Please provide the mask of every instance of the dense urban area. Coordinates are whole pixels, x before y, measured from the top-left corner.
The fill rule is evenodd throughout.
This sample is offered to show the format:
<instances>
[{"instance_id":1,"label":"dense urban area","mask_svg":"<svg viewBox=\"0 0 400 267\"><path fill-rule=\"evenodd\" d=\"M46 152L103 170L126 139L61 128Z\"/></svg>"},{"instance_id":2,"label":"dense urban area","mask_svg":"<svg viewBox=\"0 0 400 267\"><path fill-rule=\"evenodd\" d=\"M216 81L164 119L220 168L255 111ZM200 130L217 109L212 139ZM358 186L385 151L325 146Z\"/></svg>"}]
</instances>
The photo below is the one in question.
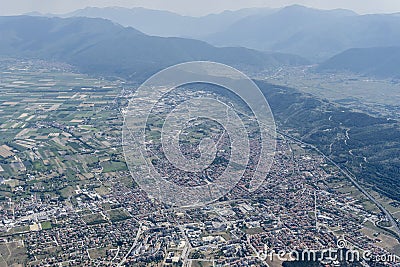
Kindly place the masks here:
<instances>
[{"instance_id":1,"label":"dense urban area","mask_svg":"<svg viewBox=\"0 0 400 267\"><path fill-rule=\"evenodd\" d=\"M313 146L292 137L289 130L278 127L277 145L274 162L264 184L254 192L248 192L248 178L255 166L250 164L243 178L225 197L205 206L181 208L168 205L148 196L135 182L125 162L122 145L123 114L131 95L137 86L120 80L107 80L76 73L69 65L42 61L2 60L0 64L0 199L0 266L229 266L290 266L296 262L303 262L304 266L388 266L399 264L400 247L397 223L400 219L399 202L360 186L348 173ZM209 180L225 167L225 160L229 160L229 138L221 137L217 126L211 127L204 122L193 126L195 133L186 135L187 140L183 148L187 154L193 153L192 143L207 134L222 140L218 156L219 160L209 171ZM204 173L187 177L167 164L155 139L148 147L149 157L154 157L154 164L174 182L194 186L204 183ZM176 102L201 94L213 95L217 92L183 89L174 95ZM159 121L155 118L149 125L148 138L157 139ZM256 138L250 140L250 147L257 152ZM334 251L335 256L324 254L326 250ZM164 110L159 107L157 111L160 117Z\"/></svg>"}]
</instances>

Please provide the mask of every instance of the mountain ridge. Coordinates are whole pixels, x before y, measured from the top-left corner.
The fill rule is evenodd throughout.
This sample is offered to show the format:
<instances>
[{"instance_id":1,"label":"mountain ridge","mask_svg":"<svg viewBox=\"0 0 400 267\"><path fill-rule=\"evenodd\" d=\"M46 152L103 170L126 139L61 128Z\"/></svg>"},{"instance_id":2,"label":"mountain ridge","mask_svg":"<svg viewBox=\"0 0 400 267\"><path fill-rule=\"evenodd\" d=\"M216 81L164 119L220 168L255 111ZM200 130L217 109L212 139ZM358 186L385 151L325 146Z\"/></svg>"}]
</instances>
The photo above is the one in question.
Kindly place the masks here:
<instances>
[{"instance_id":1,"label":"mountain ridge","mask_svg":"<svg viewBox=\"0 0 400 267\"><path fill-rule=\"evenodd\" d=\"M317 71L343 71L341 72L347 71L369 76L374 76L382 78L393 78L400 79L400 46L393 46L391 47L356 48L349 49L339 54L334 56L321 64L317 67Z\"/></svg>"},{"instance_id":2,"label":"mountain ridge","mask_svg":"<svg viewBox=\"0 0 400 267\"><path fill-rule=\"evenodd\" d=\"M371 47L396 45L400 43L400 16L382 14L362 15L335 10L325 11L296 6L292 6L266 16L251 16L240 20L224 31L204 38L208 42L215 45L239 45L259 50L267 50L301 55L316 62L321 62L347 49L358 47Z\"/></svg>"},{"instance_id":3,"label":"mountain ridge","mask_svg":"<svg viewBox=\"0 0 400 267\"><path fill-rule=\"evenodd\" d=\"M103 8L89 7L65 14L48 15L62 17L97 17L109 19L124 26L130 26L150 35L166 37L181 37L198 39L216 46L239 46L262 51L279 52L300 55L316 63L322 62L335 55L348 49L357 47L362 48L385 46L394 46L400 43L400 16L396 14L374 14L360 15L350 10L342 9L322 10L298 5L286 6L288 7L274 9L264 8L254 8L230 11L198 17L183 16L172 12L147 9L143 8L127 8L113 7Z\"/></svg>"},{"instance_id":4,"label":"mountain ridge","mask_svg":"<svg viewBox=\"0 0 400 267\"><path fill-rule=\"evenodd\" d=\"M129 26L137 29L149 35L165 37L181 37L194 38L208 35L221 30L243 17L253 14L262 12L264 13L273 12L273 9L265 8L260 9L252 8L243 9L235 11L226 11L216 14L211 14L198 17L194 17L182 15L173 12L162 10L149 9L140 7L131 8L115 7L87 7L63 14L43 14L32 12L27 15L58 17L64 18L73 17L78 17L101 18L111 20L127 27Z\"/></svg>"},{"instance_id":5,"label":"mountain ridge","mask_svg":"<svg viewBox=\"0 0 400 267\"><path fill-rule=\"evenodd\" d=\"M149 36L131 27L125 27L104 19L82 18L60 18L17 16L10 17L0 17L0 55L5 56L33 57L61 61L77 66L84 72L104 73L127 77L132 74L136 77L140 76L147 77L157 71L168 66L188 61L201 60L215 61L237 67L248 68L265 68L273 66L290 65L299 65L309 63L299 56L259 52L251 49L235 47L225 48L217 48L202 41L173 37L167 38Z\"/></svg>"}]
</instances>

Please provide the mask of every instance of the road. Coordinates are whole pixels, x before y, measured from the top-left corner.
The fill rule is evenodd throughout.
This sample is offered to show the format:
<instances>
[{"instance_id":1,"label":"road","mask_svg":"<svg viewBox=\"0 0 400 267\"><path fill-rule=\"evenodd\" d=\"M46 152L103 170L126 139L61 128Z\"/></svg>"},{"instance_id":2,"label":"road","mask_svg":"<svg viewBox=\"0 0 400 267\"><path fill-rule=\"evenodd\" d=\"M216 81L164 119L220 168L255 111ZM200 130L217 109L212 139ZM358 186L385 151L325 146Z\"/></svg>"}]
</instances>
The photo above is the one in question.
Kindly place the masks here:
<instances>
[{"instance_id":1,"label":"road","mask_svg":"<svg viewBox=\"0 0 400 267\"><path fill-rule=\"evenodd\" d=\"M118 267L123 266L123 265L126 261L128 256L129 256L132 251L136 246L140 236L142 233L142 223L140 223L136 237L134 241L134 242L129 250L119 264L117 265Z\"/></svg>"},{"instance_id":2,"label":"road","mask_svg":"<svg viewBox=\"0 0 400 267\"><path fill-rule=\"evenodd\" d=\"M282 132L277 131L280 133L280 134L295 141L307 146L318 152L320 154L327 160L340 170L351 182L354 186L358 189L370 200L383 212L388 220L392 225L392 227L387 229L390 229L395 232L395 233L400 241L400 229L398 225L390 212L386 210L386 208L379 202L369 193L358 183L353 175L349 170L345 170L321 151L315 146L311 144L306 143L294 137L288 135Z\"/></svg>"}]
</instances>

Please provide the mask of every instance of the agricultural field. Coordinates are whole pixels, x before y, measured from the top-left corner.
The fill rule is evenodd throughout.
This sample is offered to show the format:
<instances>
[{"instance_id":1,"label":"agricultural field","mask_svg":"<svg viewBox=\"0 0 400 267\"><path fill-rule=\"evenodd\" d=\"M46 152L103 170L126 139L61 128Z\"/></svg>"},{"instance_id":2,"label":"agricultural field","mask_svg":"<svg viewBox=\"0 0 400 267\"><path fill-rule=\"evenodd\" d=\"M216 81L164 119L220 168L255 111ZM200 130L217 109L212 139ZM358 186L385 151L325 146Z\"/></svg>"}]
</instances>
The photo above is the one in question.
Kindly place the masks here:
<instances>
[{"instance_id":1,"label":"agricultural field","mask_svg":"<svg viewBox=\"0 0 400 267\"><path fill-rule=\"evenodd\" d=\"M26 61L2 60L0 64L0 111L2 115L0 119L0 181L4 183L0 187L1 195L14 201L26 197L30 197L32 193L37 194L37 198L45 194L51 198L67 198L75 191L77 185L84 188L89 180L94 180L95 173L121 171L126 170L126 165L121 160L121 152L115 144L119 140L122 120L118 106L118 98L123 91L122 81L110 82L72 72L68 66L34 61ZM109 153L111 147L112 154Z\"/></svg>"}]
</instances>

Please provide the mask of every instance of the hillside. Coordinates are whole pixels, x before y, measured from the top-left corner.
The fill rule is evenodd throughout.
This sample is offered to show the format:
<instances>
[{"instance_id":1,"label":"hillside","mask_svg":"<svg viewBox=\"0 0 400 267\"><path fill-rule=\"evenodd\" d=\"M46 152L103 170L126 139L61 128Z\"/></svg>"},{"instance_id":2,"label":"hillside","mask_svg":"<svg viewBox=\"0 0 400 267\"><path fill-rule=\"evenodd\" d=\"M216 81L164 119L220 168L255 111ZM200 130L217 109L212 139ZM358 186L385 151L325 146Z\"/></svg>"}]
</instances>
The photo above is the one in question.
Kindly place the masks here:
<instances>
[{"instance_id":1,"label":"hillside","mask_svg":"<svg viewBox=\"0 0 400 267\"><path fill-rule=\"evenodd\" d=\"M211 60L235 66L244 69L261 69L274 66L304 64L308 62L297 56L278 54L268 54L244 48L217 48L201 41L179 38L167 38L148 36L132 28L127 28L103 19L77 18L58 18L19 16L12 17L0 17L0 56L7 57L17 56L22 57L32 57L65 62L77 66L80 70L100 74L116 75L125 77L130 76L145 78L156 71L168 66L186 61L201 60Z\"/></svg>"},{"instance_id":2,"label":"hillside","mask_svg":"<svg viewBox=\"0 0 400 267\"><path fill-rule=\"evenodd\" d=\"M294 5L279 9L261 8L251 8L234 11L226 11L221 13L198 17L183 16L172 12L139 8L108 7L104 8L89 7L65 14L49 14L45 16L56 17L83 17L108 19L121 25L132 27L149 35L168 37L181 37L199 39L216 46L225 46L244 47L257 50L296 54L318 63L322 62L348 49L355 48L365 48L389 46L397 46L400 42L400 16L396 14L381 14L359 15L349 10L340 9L330 10L319 10L298 5ZM38 15L36 12L31 15Z\"/></svg>"},{"instance_id":3,"label":"hillside","mask_svg":"<svg viewBox=\"0 0 400 267\"><path fill-rule=\"evenodd\" d=\"M318 67L317 71L348 71L365 75L387 78L400 78L400 47L377 47L373 48L360 48L347 50L331 58L324 62Z\"/></svg>"},{"instance_id":4,"label":"hillside","mask_svg":"<svg viewBox=\"0 0 400 267\"><path fill-rule=\"evenodd\" d=\"M101 18L108 19L124 26L128 26L133 27L147 34L165 37L181 37L200 38L207 35L224 30L229 26L243 18L255 14L269 14L276 10L267 8L259 9L252 8L235 11L226 11L219 14L212 14L200 17L193 17L181 15L167 11L155 10L139 8L105 7L106 8L88 7L67 14L57 15L63 17L78 17Z\"/></svg>"},{"instance_id":5,"label":"hillside","mask_svg":"<svg viewBox=\"0 0 400 267\"><path fill-rule=\"evenodd\" d=\"M325 60L347 49L358 47L362 48L384 46L394 46L400 44L400 17L394 14L364 15L358 15L348 10L319 10L298 6L290 6L268 15L253 15L240 20L225 30L209 36L205 40L215 45L243 46L259 50L276 51L301 55L317 62Z\"/></svg>"},{"instance_id":6,"label":"hillside","mask_svg":"<svg viewBox=\"0 0 400 267\"><path fill-rule=\"evenodd\" d=\"M288 131L292 135L307 143L315 146L342 167L350 170L365 187L369 187L393 199L400 200L400 184L397 179L400 171L400 156L398 152L400 148L400 122L393 120L389 120L385 118L375 117L348 109L301 93L296 89L268 84L262 81L257 81L257 84L267 98L279 129Z\"/></svg>"}]
</instances>

